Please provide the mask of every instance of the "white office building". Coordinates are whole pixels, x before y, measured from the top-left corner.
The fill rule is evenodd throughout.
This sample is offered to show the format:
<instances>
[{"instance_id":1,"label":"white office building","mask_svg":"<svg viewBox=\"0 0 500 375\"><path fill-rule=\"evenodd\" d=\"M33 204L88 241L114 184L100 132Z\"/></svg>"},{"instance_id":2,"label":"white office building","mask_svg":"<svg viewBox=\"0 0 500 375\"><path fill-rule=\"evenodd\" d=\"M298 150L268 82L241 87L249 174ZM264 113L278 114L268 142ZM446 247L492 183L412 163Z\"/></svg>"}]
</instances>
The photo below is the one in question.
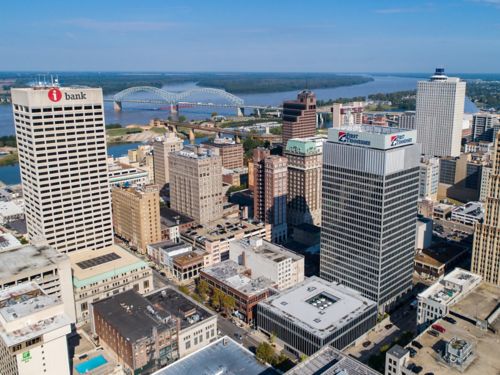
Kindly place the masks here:
<instances>
[{"instance_id":1,"label":"white office building","mask_svg":"<svg viewBox=\"0 0 500 375\"><path fill-rule=\"evenodd\" d=\"M63 303L55 297L47 295L34 283L25 283L0 291L0 375L36 375L45 374L70 375L67 335L71 332L71 319L66 315Z\"/></svg>"},{"instance_id":2,"label":"white office building","mask_svg":"<svg viewBox=\"0 0 500 375\"><path fill-rule=\"evenodd\" d=\"M419 194L419 199L429 199L435 201L437 198L439 183L440 163L440 159L435 157L429 158L423 156L420 165L420 171Z\"/></svg>"},{"instance_id":3,"label":"white office building","mask_svg":"<svg viewBox=\"0 0 500 375\"><path fill-rule=\"evenodd\" d=\"M97 249L111 245L113 241L109 176L106 162L107 156L102 90L97 88L49 87L44 84L36 87L11 89L11 92L25 207L27 229L30 240L43 239L60 252L69 252L85 249Z\"/></svg>"},{"instance_id":4,"label":"white office building","mask_svg":"<svg viewBox=\"0 0 500 375\"><path fill-rule=\"evenodd\" d=\"M420 160L420 145L415 143L416 131L376 126L362 126L355 129L329 129L328 141L324 144L323 167L322 225L320 253L320 276L326 280L335 281L361 292L364 296L376 301L381 311L411 289L416 236L416 224Z\"/></svg>"},{"instance_id":5,"label":"white office building","mask_svg":"<svg viewBox=\"0 0 500 375\"><path fill-rule=\"evenodd\" d=\"M460 152L462 133L462 122L463 118L466 83L455 77L450 77L446 76L443 68L437 68L435 74L427 81L418 81L416 108L416 116L415 120L417 133L417 140L422 146L422 153L427 156L445 156L458 157Z\"/></svg>"},{"instance_id":6,"label":"white office building","mask_svg":"<svg viewBox=\"0 0 500 375\"><path fill-rule=\"evenodd\" d=\"M250 269L253 277L267 277L276 283L278 289L285 289L294 285L304 280L304 257L280 246L264 240L259 237L253 237L231 242L229 246L230 250L230 259Z\"/></svg>"},{"instance_id":7,"label":"white office building","mask_svg":"<svg viewBox=\"0 0 500 375\"><path fill-rule=\"evenodd\" d=\"M482 280L481 276L459 268L455 268L452 272L442 278L418 295L417 322L418 327L422 329L444 316L448 315L450 307L461 300L480 284Z\"/></svg>"}]
</instances>

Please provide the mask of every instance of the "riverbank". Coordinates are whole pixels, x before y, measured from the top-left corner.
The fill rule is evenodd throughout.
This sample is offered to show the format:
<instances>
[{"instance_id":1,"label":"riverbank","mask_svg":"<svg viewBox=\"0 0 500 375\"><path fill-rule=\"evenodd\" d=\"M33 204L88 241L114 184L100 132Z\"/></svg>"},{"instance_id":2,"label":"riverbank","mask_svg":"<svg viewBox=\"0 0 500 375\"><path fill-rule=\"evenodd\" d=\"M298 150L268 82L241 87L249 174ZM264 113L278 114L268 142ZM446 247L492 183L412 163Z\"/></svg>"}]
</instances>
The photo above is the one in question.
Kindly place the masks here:
<instances>
[{"instance_id":1,"label":"riverbank","mask_svg":"<svg viewBox=\"0 0 500 375\"><path fill-rule=\"evenodd\" d=\"M10 166L14 165L18 163L18 155L17 150L13 151L12 151L7 154L3 155L0 155L0 167L5 166Z\"/></svg>"}]
</instances>

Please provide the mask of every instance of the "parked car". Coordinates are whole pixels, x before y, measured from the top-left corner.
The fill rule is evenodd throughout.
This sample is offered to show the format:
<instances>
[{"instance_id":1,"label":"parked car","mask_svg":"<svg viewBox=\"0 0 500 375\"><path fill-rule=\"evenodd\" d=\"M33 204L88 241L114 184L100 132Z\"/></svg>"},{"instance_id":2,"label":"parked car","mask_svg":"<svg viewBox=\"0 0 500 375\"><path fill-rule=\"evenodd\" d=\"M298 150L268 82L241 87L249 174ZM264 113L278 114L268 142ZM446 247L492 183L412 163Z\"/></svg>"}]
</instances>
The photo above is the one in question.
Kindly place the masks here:
<instances>
[{"instance_id":1,"label":"parked car","mask_svg":"<svg viewBox=\"0 0 500 375\"><path fill-rule=\"evenodd\" d=\"M385 324L385 329L387 329L387 330L393 327L393 324L387 324L386 326Z\"/></svg>"},{"instance_id":2,"label":"parked car","mask_svg":"<svg viewBox=\"0 0 500 375\"><path fill-rule=\"evenodd\" d=\"M438 324L434 324L433 323L432 328L435 330L441 333L447 332L446 331L446 329L442 326Z\"/></svg>"},{"instance_id":3,"label":"parked car","mask_svg":"<svg viewBox=\"0 0 500 375\"><path fill-rule=\"evenodd\" d=\"M432 336L437 337L439 336L439 332L433 329L429 330L426 332Z\"/></svg>"},{"instance_id":4,"label":"parked car","mask_svg":"<svg viewBox=\"0 0 500 375\"><path fill-rule=\"evenodd\" d=\"M456 320L453 318L447 316L442 319L452 324L456 324Z\"/></svg>"},{"instance_id":5,"label":"parked car","mask_svg":"<svg viewBox=\"0 0 500 375\"><path fill-rule=\"evenodd\" d=\"M411 358L413 358L417 355L417 351L416 350L412 348L408 348L410 355Z\"/></svg>"},{"instance_id":6,"label":"parked car","mask_svg":"<svg viewBox=\"0 0 500 375\"><path fill-rule=\"evenodd\" d=\"M366 341L361 345L365 348L366 348L371 345L371 342L370 341Z\"/></svg>"},{"instance_id":7,"label":"parked car","mask_svg":"<svg viewBox=\"0 0 500 375\"><path fill-rule=\"evenodd\" d=\"M412 341L412 345L418 349L422 349L423 348L422 343L421 345L418 341L414 340Z\"/></svg>"}]
</instances>

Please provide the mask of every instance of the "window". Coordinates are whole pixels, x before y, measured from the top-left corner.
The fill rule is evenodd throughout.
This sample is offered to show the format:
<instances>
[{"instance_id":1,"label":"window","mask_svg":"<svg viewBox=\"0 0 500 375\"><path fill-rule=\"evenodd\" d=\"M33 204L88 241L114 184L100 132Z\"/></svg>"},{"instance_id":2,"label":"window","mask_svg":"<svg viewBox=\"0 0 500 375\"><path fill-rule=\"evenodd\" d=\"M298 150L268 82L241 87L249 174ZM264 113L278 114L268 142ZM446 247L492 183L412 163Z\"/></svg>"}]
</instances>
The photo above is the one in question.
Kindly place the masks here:
<instances>
[{"instance_id":1,"label":"window","mask_svg":"<svg viewBox=\"0 0 500 375\"><path fill-rule=\"evenodd\" d=\"M185 343L185 348L186 350L190 349L191 345L191 344L190 340Z\"/></svg>"}]
</instances>

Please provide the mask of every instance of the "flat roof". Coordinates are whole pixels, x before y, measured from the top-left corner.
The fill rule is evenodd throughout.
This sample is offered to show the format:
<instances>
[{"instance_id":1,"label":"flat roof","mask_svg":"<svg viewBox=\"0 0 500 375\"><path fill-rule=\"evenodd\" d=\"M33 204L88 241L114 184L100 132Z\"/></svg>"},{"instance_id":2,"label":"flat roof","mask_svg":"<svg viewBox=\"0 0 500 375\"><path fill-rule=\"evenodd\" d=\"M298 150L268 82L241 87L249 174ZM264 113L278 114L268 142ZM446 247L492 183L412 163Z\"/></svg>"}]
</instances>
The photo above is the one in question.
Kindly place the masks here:
<instances>
[{"instance_id":1,"label":"flat roof","mask_svg":"<svg viewBox=\"0 0 500 375\"><path fill-rule=\"evenodd\" d=\"M393 149L399 147L411 145L415 144L416 140L416 130L412 130L371 125L357 125L353 126L340 128L329 128L328 133L328 142L339 144L384 150Z\"/></svg>"},{"instance_id":2,"label":"flat roof","mask_svg":"<svg viewBox=\"0 0 500 375\"><path fill-rule=\"evenodd\" d=\"M135 256L116 244L104 248L95 250L84 250L68 253L70 260L73 273L73 283L75 287L80 287L126 272L144 267L149 268L146 262ZM93 262L95 265L87 267L88 262ZM109 257L114 253L113 259L108 261Z\"/></svg>"},{"instance_id":3,"label":"flat roof","mask_svg":"<svg viewBox=\"0 0 500 375\"><path fill-rule=\"evenodd\" d=\"M275 262L280 262L286 259L299 260L305 258L301 255L287 249L281 246L274 244L263 239L259 237L249 237L251 238L246 238L236 241L230 242L230 249L234 249L240 251L248 252L252 252L263 257Z\"/></svg>"},{"instance_id":4,"label":"flat roof","mask_svg":"<svg viewBox=\"0 0 500 375\"><path fill-rule=\"evenodd\" d=\"M167 240L163 241L147 245L155 249L161 250L168 253L187 248L188 248L192 246L182 241L180 242L175 242L170 240Z\"/></svg>"},{"instance_id":5,"label":"flat roof","mask_svg":"<svg viewBox=\"0 0 500 375\"><path fill-rule=\"evenodd\" d=\"M223 218L218 220L212 221L206 224L200 224L192 227L181 235L195 240L200 243L203 243L208 240L210 242L221 240L233 239L237 235L243 234L244 236L251 235L251 234L265 229L265 225L261 222L255 223L237 218Z\"/></svg>"},{"instance_id":6,"label":"flat roof","mask_svg":"<svg viewBox=\"0 0 500 375\"><path fill-rule=\"evenodd\" d=\"M51 247L45 245L41 246L29 245L25 245L21 247L6 251L0 253L0 279L6 280L25 271L29 271L40 270L47 267L56 267L60 263L68 260L68 255L60 253Z\"/></svg>"},{"instance_id":7,"label":"flat roof","mask_svg":"<svg viewBox=\"0 0 500 375\"><path fill-rule=\"evenodd\" d=\"M24 210L22 206L13 201L0 201L0 216L4 216L19 215L24 214Z\"/></svg>"},{"instance_id":8,"label":"flat roof","mask_svg":"<svg viewBox=\"0 0 500 375\"><path fill-rule=\"evenodd\" d=\"M436 282L417 296L420 298L426 298L447 305L455 304L464 294L469 292L478 285L482 280L481 276L477 275L465 270L456 267L454 270Z\"/></svg>"},{"instance_id":9,"label":"flat roof","mask_svg":"<svg viewBox=\"0 0 500 375\"><path fill-rule=\"evenodd\" d=\"M120 335L128 340L135 341L152 335L153 328L166 329L175 329L176 325L170 314L166 314L161 311L157 311L149 301L134 290L129 290L93 303L93 307L94 311L99 313L106 321L110 325L121 334Z\"/></svg>"},{"instance_id":10,"label":"flat roof","mask_svg":"<svg viewBox=\"0 0 500 375\"><path fill-rule=\"evenodd\" d=\"M163 315L170 315L176 318L180 323L181 330L196 324L209 318L216 316L216 314L211 312L200 304L178 291L168 287L144 297L153 306L155 310Z\"/></svg>"},{"instance_id":11,"label":"flat roof","mask_svg":"<svg viewBox=\"0 0 500 375\"><path fill-rule=\"evenodd\" d=\"M177 218L179 221L179 225L190 223L194 221L193 219L179 212L167 207L161 207L160 210L160 217L161 223L169 227L178 225L177 222Z\"/></svg>"},{"instance_id":12,"label":"flat roof","mask_svg":"<svg viewBox=\"0 0 500 375\"><path fill-rule=\"evenodd\" d=\"M0 252L3 252L11 250L19 247L22 246L21 242L13 235L10 233L4 233L0 232ZM0 271L1 273L1 268Z\"/></svg>"},{"instance_id":13,"label":"flat roof","mask_svg":"<svg viewBox=\"0 0 500 375\"><path fill-rule=\"evenodd\" d=\"M0 327L0 336L8 347L41 335L70 324L70 318L64 312L64 307L61 301L57 297L47 295L35 282L29 282L16 285L0 291L0 315L7 325ZM21 327L18 323L13 326L14 330L8 331L8 324L22 319L23 323ZM51 309L56 306L62 307L58 312Z\"/></svg>"},{"instance_id":14,"label":"flat roof","mask_svg":"<svg viewBox=\"0 0 500 375\"><path fill-rule=\"evenodd\" d=\"M367 311L375 307L376 303L364 297L360 293L342 285L313 276L294 286L259 303L265 308L279 315L287 318L297 325L319 337L327 336Z\"/></svg>"},{"instance_id":15,"label":"flat roof","mask_svg":"<svg viewBox=\"0 0 500 375\"><path fill-rule=\"evenodd\" d=\"M234 261L230 260L227 260L204 269L200 271L214 278L245 295L250 296L263 293L265 291L275 286L275 283L271 280L264 277L260 277L253 279L245 275L248 270Z\"/></svg>"},{"instance_id":16,"label":"flat roof","mask_svg":"<svg viewBox=\"0 0 500 375\"><path fill-rule=\"evenodd\" d=\"M380 375L380 373L374 370L355 359L345 354L329 345L327 345L308 358L303 362L300 363L284 374L287 375L334 375L338 374L345 375Z\"/></svg>"},{"instance_id":17,"label":"flat roof","mask_svg":"<svg viewBox=\"0 0 500 375\"><path fill-rule=\"evenodd\" d=\"M439 267L447 263L469 251L469 249L460 246L456 246L448 244L440 244L428 249L424 249L415 255L415 261L416 261L436 267Z\"/></svg>"},{"instance_id":18,"label":"flat roof","mask_svg":"<svg viewBox=\"0 0 500 375\"><path fill-rule=\"evenodd\" d=\"M233 375L277 375L278 373L271 367L259 362L251 352L230 338L226 336L185 357L154 373L154 375L166 375L197 374L201 375L208 374Z\"/></svg>"},{"instance_id":19,"label":"flat roof","mask_svg":"<svg viewBox=\"0 0 500 375\"><path fill-rule=\"evenodd\" d=\"M425 331L415 338L424 348L416 350L417 354L414 358L410 358L410 362L422 367L421 375L430 372L441 375L455 375L461 373L456 369L449 366L442 360L440 354L446 344L455 337L473 344L473 352L476 357L462 374L467 375L496 375L500 373L500 358L498 354L500 323L498 318L492 323L492 327L497 333L490 330L484 330L474 324L476 316L482 319L491 314L497 307L498 300L500 296L500 288L495 286L483 283L450 309L450 310L470 319L470 322L455 315L451 315L456 321L456 325L441 319L436 322L447 330L436 337L432 336Z\"/></svg>"}]
</instances>

